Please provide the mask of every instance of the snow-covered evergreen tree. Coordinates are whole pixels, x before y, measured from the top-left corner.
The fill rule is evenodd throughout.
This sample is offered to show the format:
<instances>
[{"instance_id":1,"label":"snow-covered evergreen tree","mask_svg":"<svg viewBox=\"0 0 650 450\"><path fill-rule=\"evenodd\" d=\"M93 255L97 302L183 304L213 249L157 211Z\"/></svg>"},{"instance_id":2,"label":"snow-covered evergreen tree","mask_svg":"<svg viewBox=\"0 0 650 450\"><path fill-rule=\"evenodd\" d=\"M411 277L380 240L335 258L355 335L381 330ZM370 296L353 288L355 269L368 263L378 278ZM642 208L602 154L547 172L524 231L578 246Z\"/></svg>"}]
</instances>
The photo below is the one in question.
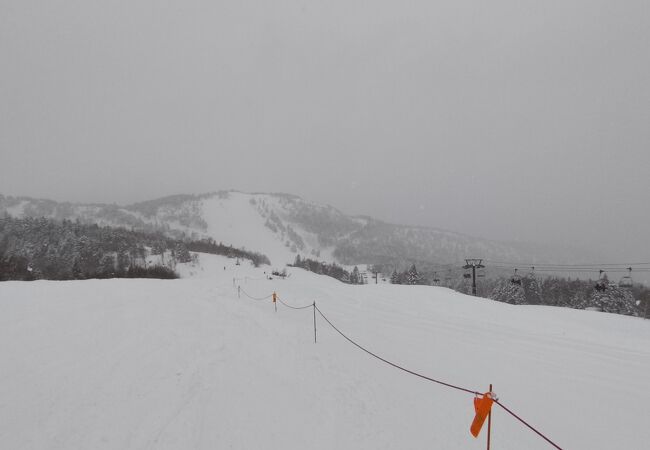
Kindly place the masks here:
<instances>
[{"instance_id":1,"label":"snow-covered evergreen tree","mask_svg":"<svg viewBox=\"0 0 650 450\"><path fill-rule=\"evenodd\" d=\"M352 271L350 275L350 283L353 284L363 284L363 281L358 268L359 267L355 266Z\"/></svg>"},{"instance_id":2,"label":"snow-covered evergreen tree","mask_svg":"<svg viewBox=\"0 0 650 450\"><path fill-rule=\"evenodd\" d=\"M637 311L635 299L629 290L621 288L614 284L609 284L605 290L600 290L594 289L589 299L588 306L598 308L604 312L614 313L628 315L636 315Z\"/></svg>"},{"instance_id":3,"label":"snow-covered evergreen tree","mask_svg":"<svg viewBox=\"0 0 650 450\"><path fill-rule=\"evenodd\" d=\"M490 295L490 298L499 301L512 304L520 305L526 303L525 295L522 286L511 282L509 279L501 279Z\"/></svg>"},{"instance_id":4,"label":"snow-covered evergreen tree","mask_svg":"<svg viewBox=\"0 0 650 450\"><path fill-rule=\"evenodd\" d=\"M399 276L396 270L397 269L394 269L391 275L390 279L390 283L393 284L399 284Z\"/></svg>"},{"instance_id":5,"label":"snow-covered evergreen tree","mask_svg":"<svg viewBox=\"0 0 650 450\"><path fill-rule=\"evenodd\" d=\"M106 254L101 257L98 268L98 273L103 275L107 277L114 276L116 264L116 255L112 254Z\"/></svg>"},{"instance_id":6,"label":"snow-covered evergreen tree","mask_svg":"<svg viewBox=\"0 0 650 450\"><path fill-rule=\"evenodd\" d=\"M406 275L406 283L410 285L415 285L422 284L422 278L418 272L414 264L413 263L411 267L408 271Z\"/></svg>"},{"instance_id":7,"label":"snow-covered evergreen tree","mask_svg":"<svg viewBox=\"0 0 650 450\"><path fill-rule=\"evenodd\" d=\"M571 298L570 303L570 307L577 309L586 309L589 305L589 299L582 290L577 290Z\"/></svg>"},{"instance_id":8,"label":"snow-covered evergreen tree","mask_svg":"<svg viewBox=\"0 0 650 450\"><path fill-rule=\"evenodd\" d=\"M526 304L542 304L542 298L541 287L536 277L531 275L523 278L522 281L522 287L524 292L525 300Z\"/></svg>"},{"instance_id":9,"label":"snow-covered evergreen tree","mask_svg":"<svg viewBox=\"0 0 650 450\"><path fill-rule=\"evenodd\" d=\"M178 242L174 248L174 252L176 260L181 263L186 263L191 261L192 259L189 251L186 245L185 246L182 242Z\"/></svg>"}]
</instances>

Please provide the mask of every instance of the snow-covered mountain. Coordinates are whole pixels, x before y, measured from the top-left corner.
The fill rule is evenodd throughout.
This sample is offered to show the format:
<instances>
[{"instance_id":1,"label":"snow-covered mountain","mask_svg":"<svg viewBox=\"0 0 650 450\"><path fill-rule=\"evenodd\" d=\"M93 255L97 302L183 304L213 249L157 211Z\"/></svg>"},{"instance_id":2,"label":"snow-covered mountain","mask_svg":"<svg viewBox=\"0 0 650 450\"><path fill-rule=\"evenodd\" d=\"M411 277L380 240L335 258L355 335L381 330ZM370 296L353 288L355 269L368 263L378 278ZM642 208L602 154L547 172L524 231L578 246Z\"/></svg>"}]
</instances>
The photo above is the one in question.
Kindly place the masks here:
<instances>
[{"instance_id":1,"label":"snow-covered mountain","mask_svg":"<svg viewBox=\"0 0 650 450\"><path fill-rule=\"evenodd\" d=\"M0 213L18 217L48 217L61 220L65 219L145 230L162 230L176 236L211 237L217 241L266 254L275 265L282 265L292 262L297 254L325 261L333 261L345 264L388 264L398 266L413 262L421 262L442 264L459 262L470 257L510 261L567 262L589 259L584 253L571 249L520 243L492 241L434 228L391 224L365 216L348 216L331 206L319 205L290 194L246 193L235 191L221 191L215 193L199 195L178 195L124 206L101 204L74 204L22 197L0 197Z\"/></svg>"}]
</instances>

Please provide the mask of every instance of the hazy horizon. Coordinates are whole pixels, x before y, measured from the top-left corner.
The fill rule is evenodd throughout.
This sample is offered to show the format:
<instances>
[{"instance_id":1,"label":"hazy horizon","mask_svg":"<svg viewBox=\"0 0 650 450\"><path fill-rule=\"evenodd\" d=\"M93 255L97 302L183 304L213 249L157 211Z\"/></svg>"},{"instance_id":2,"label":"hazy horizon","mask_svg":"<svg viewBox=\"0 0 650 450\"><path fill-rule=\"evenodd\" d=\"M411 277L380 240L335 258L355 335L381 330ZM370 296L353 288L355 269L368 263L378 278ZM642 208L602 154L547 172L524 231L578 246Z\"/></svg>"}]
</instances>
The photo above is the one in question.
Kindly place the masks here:
<instances>
[{"instance_id":1,"label":"hazy horizon","mask_svg":"<svg viewBox=\"0 0 650 450\"><path fill-rule=\"evenodd\" d=\"M0 9L0 194L67 201L127 204L182 193L201 193L227 189L295 194L312 201L333 206L347 214L372 216L389 222L436 227L488 239L583 246L625 261L650 259L649 225L650 161L650 4L639 0L620 3L580 0L553 2L511 1L415 2L405 5L389 2L334 1L220 2L194 0L182 2L143 0L124 2L33 1L3 0Z\"/></svg>"},{"instance_id":2,"label":"hazy horizon","mask_svg":"<svg viewBox=\"0 0 650 450\"><path fill-rule=\"evenodd\" d=\"M23 195L11 194L0 192L0 195L17 198L18 197L27 197L36 200L47 200L54 201L58 203L64 203L96 205L116 205L120 207L125 207L142 202L153 201L179 195L199 196L204 195L214 194L225 191L232 192L240 192L246 194L295 195L310 203L314 200L295 193L287 192L277 192L247 191L239 189L219 189L208 192L182 192L128 202L75 201L50 197L35 197ZM467 233L460 231L428 224L421 224L405 222L401 222L367 214L358 213L354 211L347 211L340 208L335 204L324 202L313 202L325 206L330 206L349 216L365 216L391 224L413 227L425 227L458 234L474 238L484 239L499 242L517 242L525 244L540 245L548 244L558 246L557 242L548 242L536 241L532 239L524 240L501 239L488 236ZM587 263L592 261L604 261L601 259L594 259L584 258L584 254L599 255L598 249L589 250L588 248L577 245L573 245L576 255L575 263L579 261ZM560 260L565 261L564 256L560 256ZM602 257L606 256L600 252Z\"/></svg>"}]
</instances>

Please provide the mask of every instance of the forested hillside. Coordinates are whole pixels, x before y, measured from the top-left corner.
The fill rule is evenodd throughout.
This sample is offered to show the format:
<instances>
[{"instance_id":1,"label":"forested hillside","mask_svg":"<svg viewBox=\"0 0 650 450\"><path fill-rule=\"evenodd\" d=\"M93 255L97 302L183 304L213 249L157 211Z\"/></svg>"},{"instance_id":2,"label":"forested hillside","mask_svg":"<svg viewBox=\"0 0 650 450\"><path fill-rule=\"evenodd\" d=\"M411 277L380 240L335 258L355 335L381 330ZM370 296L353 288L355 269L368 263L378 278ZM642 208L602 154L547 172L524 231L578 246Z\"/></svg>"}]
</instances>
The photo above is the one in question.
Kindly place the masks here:
<instances>
[{"instance_id":1,"label":"forested hillside","mask_svg":"<svg viewBox=\"0 0 650 450\"><path fill-rule=\"evenodd\" d=\"M517 305L542 305L596 310L625 315L647 315L650 304L650 290L641 284L630 282L626 285L609 281L606 275L598 280L535 275L530 273L525 276L515 276L480 277L477 282L477 296ZM400 271L394 270L390 276L390 283L395 284L422 285L435 285L448 287L462 293L472 295L472 279L461 276L451 277L437 275L437 272L419 271L413 263L407 270ZM380 268L375 267L371 269L381 272Z\"/></svg>"},{"instance_id":2,"label":"forested hillside","mask_svg":"<svg viewBox=\"0 0 650 450\"><path fill-rule=\"evenodd\" d=\"M470 257L477 257L511 261L572 262L579 260L598 260L598 255L589 250L518 242L503 242L478 238L435 228L387 223L370 217L347 215L329 205L320 205L290 194L248 193L233 191L221 191L202 195L175 195L125 206L102 204L78 204L22 197L0 196L0 215L5 213L17 218L40 217L122 227L149 232L160 232L177 239L203 239L224 240L236 247L253 249L269 256L275 265L291 263L297 255L332 263L351 265L370 264L407 268L414 262L420 266L452 263Z\"/></svg>"},{"instance_id":3,"label":"forested hillside","mask_svg":"<svg viewBox=\"0 0 650 450\"><path fill-rule=\"evenodd\" d=\"M66 220L60 221L43 218L29 218L17 219L6 216L0 219L0 280L23 280L46 279L56 280L125 277L144 277L171 278L176 276L173 270L177 262L190 262L191 256L190 251L204 252L251 260L254 265L268 263L268 258L258 253L235 248L207 240L198 241L173 239L159 232L143 232ZM146 263L149 255L157 255L154 265Z\"/></svg>"}]
</instances>

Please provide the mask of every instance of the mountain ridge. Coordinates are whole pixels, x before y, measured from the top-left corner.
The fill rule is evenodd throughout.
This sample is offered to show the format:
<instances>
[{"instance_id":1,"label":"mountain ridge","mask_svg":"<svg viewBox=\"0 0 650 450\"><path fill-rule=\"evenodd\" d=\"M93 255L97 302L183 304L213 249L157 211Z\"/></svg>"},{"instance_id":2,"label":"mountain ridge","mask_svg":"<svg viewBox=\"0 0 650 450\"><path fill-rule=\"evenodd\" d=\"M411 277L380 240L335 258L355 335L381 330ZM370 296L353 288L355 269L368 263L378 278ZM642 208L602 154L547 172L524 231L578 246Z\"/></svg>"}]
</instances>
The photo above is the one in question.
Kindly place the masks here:
<instances>
[{"instance_id":1,"label":"mountain ridge","mask_svg":"<svg viewBox=\"0 0 650 450\"><path fill-rule=\"evenodd\" d=\"M94 203L59 202L47 199L37 199L25 196L15 197L0 195L0 215L7 214L16 217L47 217L59 220L64 219L144 230L162 231L174 237L209 238L268 254L275 265L291 263L297 254L344 264L373 264L397 267L419 261L431 264L447 264L458 263L469 257L520 262L528 261L561 263L594 258L583 250L525 242L512 242L479 238L461 233L429 226L396 224L383 221L367 215L347 215L332 205L322 205L288 193L248 193L236 190L223 190L200 194L177 194L125 205Z\"/></svg>"}]
</instances>

